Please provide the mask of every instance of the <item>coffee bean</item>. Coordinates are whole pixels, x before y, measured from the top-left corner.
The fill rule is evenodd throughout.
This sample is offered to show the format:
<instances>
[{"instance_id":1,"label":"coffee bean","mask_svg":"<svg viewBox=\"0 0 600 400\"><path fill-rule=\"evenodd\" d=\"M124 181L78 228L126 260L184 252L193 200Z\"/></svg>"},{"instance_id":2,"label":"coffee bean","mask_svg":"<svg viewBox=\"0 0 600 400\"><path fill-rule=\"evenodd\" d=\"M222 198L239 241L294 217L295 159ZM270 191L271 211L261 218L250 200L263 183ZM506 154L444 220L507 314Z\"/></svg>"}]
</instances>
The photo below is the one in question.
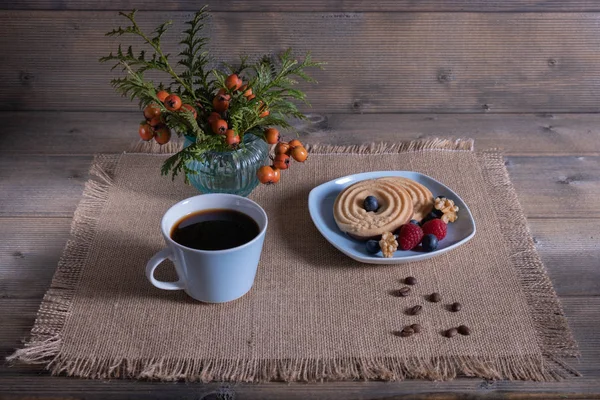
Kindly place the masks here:
<instances>
[{"instance_id":1,"label":"coffee bean","mask_svg":"<svg viewBox=\"0 0 600 400\"><path fill-rule=\"evenodd\" d=\"M470 328L464 325L460 325L458 328L458 333L459 333L466 336L470 335Z\"/></svg>"},{"instance_id":2,"label":"coffee bean","mask_svg":"<svg viewBox=\"0 0 600 400\"><path fill-rule=\"evenodd\" d=\"M450 328L452 329L448 329L444 334L445 336L449 338L454 337L457 333L458 332L456 328Z\"/></svg>"},{"instance_id":3,"label":"coffee bean","mask_svg":"<svg viewBox=\"0 0 600 400\"><path fill-rule=\"evenodd\" d=\"M400 332L400 336L403 337L408 337L413 335L414 334L414 330L410 327L406 327Z\"/></svg>"},{"instance_id":4,"label":"coffee bean","mask_svg":"<svg viewBox=\"0 0 600 400\"><path fill-rule=\"evenodd\" d=\"M429 298L430 301L436 303L441 301L441 295L439 293L435 292L431 294Z\"/></svg>"},{"instance_id":5,"label":"coffee bean","mask_svg":"<svg viewBox=\"0 0 600 400\"><path fill-rule=\"evenodd\" d=\"M418 305L415 306L411 308L410 308L408 313L411 315L416 315L420 314L422 310L422 306Z\"/></svg>"},{"instance_id":6,"label":"coffee bean","mask_svg":"<svg viewBox=\"0 0 600 400\"><path fill-rule=\"evenodd\" d=\"M403 287L397 291L397 295L401 297L407 297L409 294L411 290L409 287L405 286L406 287Z\"/></svg>"},{"instance_id":7,"label":"coffee bean","mask_svg":"<svg viewBox=\"0 0 600 400\"><path fill-rule=\"evenodd\" d=\"M413 324L410 326L414 332L415 333L419 333L421 330L421 325L419 324Z\"/></svg>"},{"instance_id":8,"label":"coffee bean","mask_svg":"<svg viewBox=\"0 0 600 400\"><path fill-rule=\"evenodd\" d=\"M417 283L417 279L411 276L404 278L404 283L413 286L411 285L415 285Z\"/></svg>"},{"instance_id":9,"label":"coffee bean","mask_svg":"<svg viewBox=\"0 0 600 400\"><path fill-rule=\"evenodd\" d=\"M462 307L461 303L456 302L451 305L451 310L452 312L456 312L460 311Z\"/></svg>"}]
</instances>

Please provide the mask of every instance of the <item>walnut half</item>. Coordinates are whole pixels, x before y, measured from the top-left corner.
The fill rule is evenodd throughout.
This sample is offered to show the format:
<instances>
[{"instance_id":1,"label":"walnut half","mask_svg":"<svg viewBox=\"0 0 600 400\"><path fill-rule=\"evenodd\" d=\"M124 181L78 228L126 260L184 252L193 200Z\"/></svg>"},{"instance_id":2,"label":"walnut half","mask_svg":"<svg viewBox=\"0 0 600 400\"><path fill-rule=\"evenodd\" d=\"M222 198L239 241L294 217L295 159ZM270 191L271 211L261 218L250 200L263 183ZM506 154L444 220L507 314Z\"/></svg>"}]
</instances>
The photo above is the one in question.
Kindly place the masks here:
<instances>
[{"instance_id":1,"label":"walnut half","mask_svg":"<svg viewBox=\"0 0 600 400\"><path fill-rule=\"evenodd\" d=\"M442 211L443 215L442 214L441 218L445 223L454 222L458 218L457 214L459 210L459 207L455 205L453 200L443 197L439 197L441 198L436 198L434 203L435 209Z\"/></svg>"},{"instance_id":2,"label":"walnut half","mask_svg":"<svg viewBox=\"0 0 600 400\"><path fill-rule=\"evenodd\" d=\"M387 258L391 258L398 247L398 243L396 239L394 234L390 232L385 232L382 236L381 240L379 242L383 256L383 257Z\"/></svg>"}]
</instances>

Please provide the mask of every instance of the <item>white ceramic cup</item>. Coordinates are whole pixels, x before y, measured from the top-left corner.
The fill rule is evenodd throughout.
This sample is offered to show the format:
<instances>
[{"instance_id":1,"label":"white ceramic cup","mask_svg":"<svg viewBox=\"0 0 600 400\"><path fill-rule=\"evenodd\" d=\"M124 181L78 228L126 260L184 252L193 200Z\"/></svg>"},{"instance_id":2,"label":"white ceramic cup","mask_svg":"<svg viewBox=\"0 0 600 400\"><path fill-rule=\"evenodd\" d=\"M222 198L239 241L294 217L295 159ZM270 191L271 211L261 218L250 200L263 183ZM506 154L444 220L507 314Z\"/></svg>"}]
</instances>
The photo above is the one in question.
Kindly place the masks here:
<instances>
[{"instance_id":1,"label":"white ceramic cup","mask_svg":"<svg viewBox=\"0 0 600 400\"><path fill-rule=\"evenodd\" d=\"M253 285L264 241L268 220L265 211L256 203L244 197L228 194L205 194L186 199L172 206L164 215L161 222L161 228L167 247L153 256L146 265L146 277L156 288L167 290L183 290L194 299L209 303L220 303L235 300L248 292ZM170 236L171 231L175 224L187 215L210 209L229 209L241 212L252 218L259 225L259 234L249 242L237 247L223 250L198 250L183 246L175 242ZM165 282L154 279L154 271L165 258L173 261L178 277L177 282Z\"/></svg>"}]
</instances>

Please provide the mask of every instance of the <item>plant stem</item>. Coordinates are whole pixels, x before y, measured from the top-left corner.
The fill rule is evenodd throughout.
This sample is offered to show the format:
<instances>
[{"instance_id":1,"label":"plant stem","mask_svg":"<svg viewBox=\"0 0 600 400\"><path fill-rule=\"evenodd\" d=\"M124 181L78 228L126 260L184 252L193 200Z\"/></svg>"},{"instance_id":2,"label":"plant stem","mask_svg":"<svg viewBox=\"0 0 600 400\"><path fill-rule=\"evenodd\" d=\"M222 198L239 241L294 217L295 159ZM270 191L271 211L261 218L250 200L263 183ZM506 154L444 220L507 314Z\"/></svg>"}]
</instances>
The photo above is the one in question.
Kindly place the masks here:
<instances>
[{"instance_id":1,"label":"plant stem","mask_svg":"<svg viewBox=\"0 0 600 400\"><path fill-rule=\"evenodd\" d=\"M127 18L131 21L134 27L138 33L156 52L159 55L161 60L167 68L167 72L183 87L187 90L194 100L198 100L196 96L193 89L188 86L177 74L173 69L161 49L159 45L155 44L139 27L135 20L130 16L125 14Z\"/></svg>"}]
</instances>

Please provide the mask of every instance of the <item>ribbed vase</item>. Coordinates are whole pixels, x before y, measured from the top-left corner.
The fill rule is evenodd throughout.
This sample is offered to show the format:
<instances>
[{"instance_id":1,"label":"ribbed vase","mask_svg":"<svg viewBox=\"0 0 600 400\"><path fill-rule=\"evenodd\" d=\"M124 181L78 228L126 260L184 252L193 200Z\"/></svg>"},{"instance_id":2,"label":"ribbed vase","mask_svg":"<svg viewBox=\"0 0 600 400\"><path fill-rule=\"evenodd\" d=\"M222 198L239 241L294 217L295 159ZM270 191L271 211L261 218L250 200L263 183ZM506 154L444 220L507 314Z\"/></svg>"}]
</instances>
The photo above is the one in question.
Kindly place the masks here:
<instances>
[{"instance_id":1,"label":"ribbed vase","mask_svg":"<svg viewBox=\"0 0 600 400\"><path fill-rule=\"evenodd\" d=\"M268 145L263 139L249 133L244 135L243 144L236 150L221 152L212 151L205 153L203 161L191 161L187 163L187 167L197 172L187 174L188 179L193 186L202 193L229 193L247 197L259 183L256 174L259 167L265 164L268 158ZM186 136L184 146L188 146L193 143L191 138Z\"/></svg>"}]
</instances>

